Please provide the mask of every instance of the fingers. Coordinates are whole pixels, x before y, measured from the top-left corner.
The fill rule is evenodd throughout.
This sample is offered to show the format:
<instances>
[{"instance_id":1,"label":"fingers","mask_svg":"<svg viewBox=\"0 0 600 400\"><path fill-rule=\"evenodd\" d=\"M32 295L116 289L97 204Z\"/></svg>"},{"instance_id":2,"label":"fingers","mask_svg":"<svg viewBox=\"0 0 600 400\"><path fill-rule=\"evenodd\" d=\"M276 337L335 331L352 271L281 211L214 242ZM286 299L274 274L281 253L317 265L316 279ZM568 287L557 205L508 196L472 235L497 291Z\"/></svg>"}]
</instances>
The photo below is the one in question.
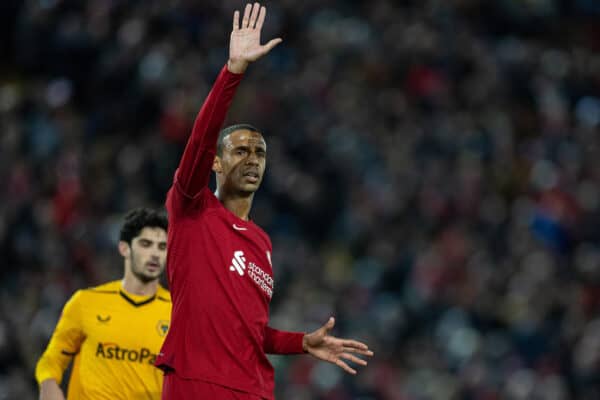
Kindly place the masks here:
<instances>
[{"instance_id":1,"label":"fingers","mask_svg":"<svg viewBox=\"0 0 600 400\"><path fill-rule=\"evenodd\" d=\"M234 13L233 20L233 31L235 31L239 30L239 12L237 9Z\"/></svg>"},{"instance_id":2,"label":"fingers","mask_svg":"<svg viewBox=\"0 0 600 400\"><path fill-rule=\"evenodd\" d=\"M354 375L358 372L347 364L347 363L340 358L336 358L331 361L344 370L348 373ZM367 361L361 359L351 354L347 353L343 353L338 356L359 365L364 366L368 365Z\"/></svg>"},{"instance_id":3,"label":"fingers","mask_svg":"<svg viewBox=\"0 0 600 400\"><path fill-rule=\"evenodd\" d=\"M242 21L241 29L243 29L247 28L249 24L249 20L252 8L252 4L248 3L245 8Z\"/></svg>"},{"instance_id":4,"label":"fingers","mask_svg":"<svg viewBox=\"0 0 600 400\"><path fill-rule=\"evenodd\" d=\"M265 8L264 6L260 8L260 11L256 25L256 29L261 30L263 26L265 20L266 14L266 6Z\"/></svg>"},{"instance_id":5,"label":"fingers","mask_svg":"<svg viewBox=\"0 0 600 400\"><path fill-rule=\"evenodd\" d=\"M331 316L325 325L325 329L328 331L330 331L335 325L335 318Z\"/></svg>"},{"instance_id":6,"label":"fingers","mask_svg":"<svg viewBox=\"0 0 600 400\"><path fill-rule=\"evenodd\" d=\"M335 323L335 319L331 316L328 321L316 331L314 332L317 333L322 337L328 336L330 331L334 328ZM271 42L267 43L267 47L268 46L273 40ZM278 39L273 39L275 40L277 40Z\"/></svg>"},{"instance_id":7,"label":"fingers","mask_svg":"<svg viewBox=\"0 0 600 400\"><path fill-rule=\"evenodd\" d=\"M374 355L373 351L369 350L352 348L353 347L344 347L342 351L348 353L353 353L362 355L367 356L372 356Z\"/></svg>"},{"instance_id":8,"label":"fingers","mask_svg":"<svg viewBox=\"0 0 600 400\"><path fill-rule=\"evenodd\" d=\"M365 344L361 342L359 342L355 340L343 339L342 342L342 346L362 350L368 350L368 346Z\"/></svg>"},{"instance_id":9,"label":"fingers","mask_svg":"<svg viewBox=\"0 0 600 400\"><path fill-rule=\"evenodd\" d=\"M242 24L239 28L239 13L237 10L234 14L234 30L247 28L252 29L256 28L260 30L263 26L266 15L266 7L262 6L257 2L252 5L251 3L246 4L242 20Z\"/></svg>"},{"instance_id":10,"label":"fingers","mask_svg":"<svg viewBox=\"0 0 600 400\"><path fill-rule=\"evenodd\" d=\"M367 365L367 361L348 353L343 353L339 356L353 362L359 365L365 366Z\"/></svg>"},{"instance_id":11,"label":"fingers","mask_svg":"<svg viewBox=\"0 0 600 400\"><path fill-rule=\"evenodd\" d=\"M335 362L335 364L350 374L354 375L358 372L346 364L343 360L339 359L338 358Z\"/></svg>"},{"instance_id":12,"label":"fingers","mask_svg":"<svg viewBox=\"0 0 600 400\"><path fill-rule=\"evenodd\" d=\"M282 42L282 40L281 38L277 38L269 41L268 43L263 46L265 50L265 54L269 52L273 48L277 45Z\"/></svg>"},{"instance_id":13,"label":"fingers","mask_svg":"<svg viewBox=\"0 0 600 400\"><path fill-rule=\"evenodd\" d=\"M249 25L248 27L251 29L254 29L257 19L259 15L259 12L261 8L259 3L257 2L253 5L251 14L250 16Z\"/></svg>"}]
</instances>

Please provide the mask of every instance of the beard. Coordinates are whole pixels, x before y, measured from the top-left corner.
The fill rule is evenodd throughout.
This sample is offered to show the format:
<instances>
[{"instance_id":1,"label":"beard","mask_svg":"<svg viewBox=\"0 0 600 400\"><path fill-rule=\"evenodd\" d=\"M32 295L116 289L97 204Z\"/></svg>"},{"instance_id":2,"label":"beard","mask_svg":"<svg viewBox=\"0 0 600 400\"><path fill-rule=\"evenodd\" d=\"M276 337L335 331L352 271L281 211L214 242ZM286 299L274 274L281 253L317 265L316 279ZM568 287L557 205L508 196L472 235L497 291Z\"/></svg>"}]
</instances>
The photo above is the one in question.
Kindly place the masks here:
<instances>
[{"instance_id":1,"label":"beard","mask_svg":"<svg viewBox=\"0 0 600 400\"><path fill-rule=\"evenodd\" d=\"M252 196L256 192L257 192L260 186L260 181L254 184L252 183L244 182L244 178L241 176L236 178L238 179L232 178L228 179L225 183L221 189L222 192L230 196L243 198Z\"/></svg>"},{"instance_id":2,"label":"beard","mask_svg":"<svg viewBox=\"0 0 600 400\"><path fill-rule=\"evenodd\" d=\"M153 276L144 272L145 271L140 271L132 268L132 272L134 276L144 283L148 283L159 279L159 275Z\"/></svg>"},{"instance_id":3,"label":"beard","mask_svg":"<svg viewBox=\"0 0 600 400\"><path fill-rule=\"evenodd\" d=\"M143 283L147 283L158 280L162 272L162 268L159 269L157 273L147 272L144 269L144 265L135 258L132 252L131 259L131 271L133 275Z\"/></svg>"}]
</instances>

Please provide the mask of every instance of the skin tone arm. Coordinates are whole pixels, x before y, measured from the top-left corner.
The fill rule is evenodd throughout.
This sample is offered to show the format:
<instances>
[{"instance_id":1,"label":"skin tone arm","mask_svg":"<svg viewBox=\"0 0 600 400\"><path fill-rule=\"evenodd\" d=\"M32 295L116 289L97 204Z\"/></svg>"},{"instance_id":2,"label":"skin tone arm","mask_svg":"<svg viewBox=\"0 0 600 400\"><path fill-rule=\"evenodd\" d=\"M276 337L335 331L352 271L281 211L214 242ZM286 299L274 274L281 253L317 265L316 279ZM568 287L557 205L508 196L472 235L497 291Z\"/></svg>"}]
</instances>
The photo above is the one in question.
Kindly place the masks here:
<instances>
[{"instance_id":1,"label":"skin tone arm","mask_svg":"<svg viewBox=\"0 0 600 400\"><path fill-rule=\"evenodd\" d=\"M39 400L65 400L64 394L58 384L54 379L47 379L41 383L40 388L40 393Z\"/></svg>"}]
</instances>

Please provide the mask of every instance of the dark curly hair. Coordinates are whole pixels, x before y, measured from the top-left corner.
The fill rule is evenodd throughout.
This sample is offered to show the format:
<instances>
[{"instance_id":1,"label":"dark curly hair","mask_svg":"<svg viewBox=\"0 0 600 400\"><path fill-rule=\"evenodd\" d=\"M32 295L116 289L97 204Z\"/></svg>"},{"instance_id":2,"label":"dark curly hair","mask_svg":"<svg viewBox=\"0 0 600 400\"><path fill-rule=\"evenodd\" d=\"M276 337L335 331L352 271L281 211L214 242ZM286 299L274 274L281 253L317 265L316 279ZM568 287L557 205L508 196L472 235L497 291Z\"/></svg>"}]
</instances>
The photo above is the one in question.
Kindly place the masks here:
<instances>
[{"instance_id":1,"label":"dark curly hair","mask_svg":"<svg viewBox=\"0 0 600 400\"><path fill-rule=\"evenodd\" d=\"M168 225L167 215L163 211L142 207L131 210L127 213L124 219L124 223L120 231L120 241L124 241L131 244L132 239L139 235L143 228L149 227L152 228L161 228L167 231Z\"/></svg>"}]
</instances>

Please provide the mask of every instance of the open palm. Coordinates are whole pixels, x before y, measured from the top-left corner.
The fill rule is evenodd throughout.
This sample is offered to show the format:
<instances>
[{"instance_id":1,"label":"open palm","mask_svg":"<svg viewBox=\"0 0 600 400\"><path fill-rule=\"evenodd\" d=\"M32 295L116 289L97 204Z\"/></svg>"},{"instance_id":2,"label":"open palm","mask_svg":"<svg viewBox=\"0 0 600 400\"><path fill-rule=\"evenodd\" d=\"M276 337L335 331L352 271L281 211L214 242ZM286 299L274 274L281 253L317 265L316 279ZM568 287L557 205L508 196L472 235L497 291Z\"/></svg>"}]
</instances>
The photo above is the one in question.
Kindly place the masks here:
<instances>
[{"instance_id":1,"label":"open palm","mask_svg":"<svg viewBox=\"0 0 600 400\"><path fill-rule=\"evenodd\" d=\"M243 17L240 25L239 19L240 15L239 11L234 11L233 26L230 41L230 46L229 57L230 63L244 70L248 63L255 61L267 53L274 47L282 41L280 38L273 39L264 45L260 45L261 32L266 15L266 8L258 3L254 3L254 5L247 4L245 8Z\"/></svg>"},{"instance_id":2,"label":"open palm","mask_svg":"<svg viewBox=\"0 0 600 400\"><path fill-rule=\"evenodd\" d=\"M371 352L366 344L353 340L338 338L328 334L334 326L335 322L334 318L330 318L327 323L315 331L304 336L303 343L304 350L316 358L336 365L351 374L356 374L356 370L350 367L346 361L350 361L356 364L364 366L368 364L366 361L356 356L355 354L366 356L372 356L374 352Z\"/></svg>"}]
</instances>

